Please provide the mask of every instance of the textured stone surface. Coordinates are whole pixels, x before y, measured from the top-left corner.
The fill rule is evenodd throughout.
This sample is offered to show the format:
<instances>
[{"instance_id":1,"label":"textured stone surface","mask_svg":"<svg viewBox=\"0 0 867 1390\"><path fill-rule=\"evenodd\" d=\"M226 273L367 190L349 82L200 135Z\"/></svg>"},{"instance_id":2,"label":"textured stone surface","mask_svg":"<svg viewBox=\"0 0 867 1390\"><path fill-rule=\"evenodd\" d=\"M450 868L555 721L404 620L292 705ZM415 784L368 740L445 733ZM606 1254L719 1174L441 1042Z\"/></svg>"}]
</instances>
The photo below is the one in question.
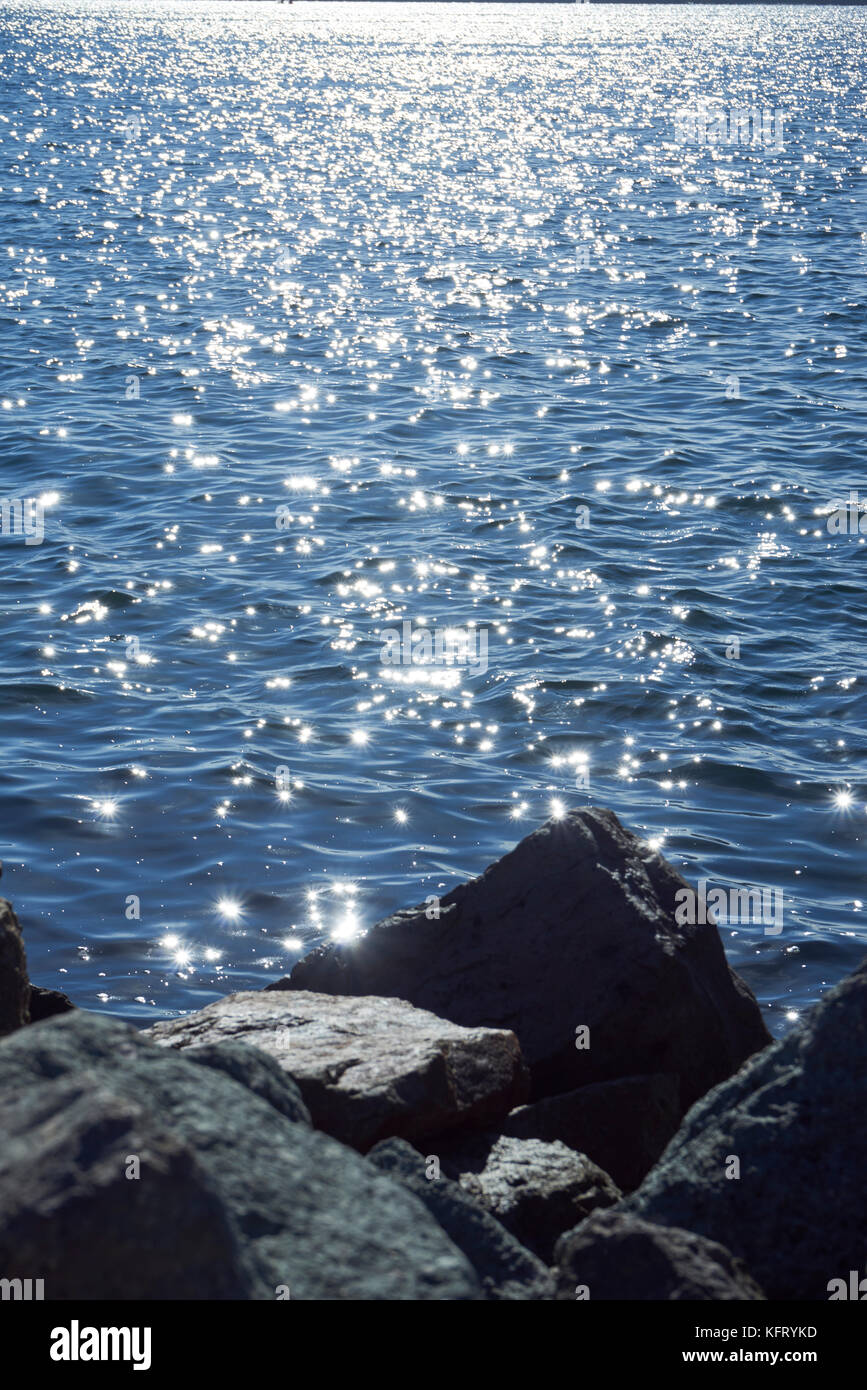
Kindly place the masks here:
<instances>
[{"instance_id":1,"label":"textured stone surface","mask_svg":"<svg viewBox=\"0 0 867 1390\"><path fill-rule=\"evenodd\" d=\"M222 1072L245 1086L270 1104L289 1120L310 1125L312 1121L298 1086L276 1060L258 1048L236 1041L225 1041L219 1043L205 1044L187 1049L184 1055L196 1063Z\"/></svg>"},{"instance_id":2,"label":"textured stone surface","mask_svg":"<svg viewBox=\"0 0 867 1390\"><path fill-rule=\"evenodd\" d=\"M488 1135L461 1137L442 1153L442 1169L503 1223L524 1246L550 1264L556 1239L598 1208L614 1205L622 1195L610 1177L584 1156L560 1143Z\"/></svg>"},{"instance_id":3,"label":"textured stone surface","mask_svg":"<svg viewBox=\"0 0 867 1390\"><path fill-rule=\"evenodd\" d=\"M404 999L460 1024L511 1029L516 1033L533 1076L535 1098L600 1081L653 1072L677 1075L683 1110L770 1040L753 995L727 964L716 925L677 925L675 894L686 885L677 872L621 825L612 812L593 808L547 823L476 879L460 886L442 899L439 918L430 921L423 908L397 913L356 941L322 947L297 964L290 978L268 988L310 990L341 995L385 995ZM577 1028L589 1027L589 1048L576 1048Z\"/></svg>"},{"instance_id":4,"label":"textured stone surface","mask_svg":"<svg viewBox=\"0 0 867 1390\"><path fill-rule=\"evenodd\" d=\"M225 1299L250 1297L254 1284L218 1195L197 1160L194 1146L166 1130L127 1095L119 1095L110 1082L85 1067L74 1074L37 1084L15 1097L2 1087L3 1141L0 1157L0 1270L15 1277L42 1278L46 1299Z\"/></svg>"},{"instance_id":5,"label":"textured stone surface","mask_svg":"<svg viewBox=\"0 0 867 1390\"><path fill-rule=\"evenodd\" d=\"M153 1026L148 1035L162 1045L180 1048L230 1039L248 1042L273 1056L298 1084L315 1126L362 1150L392 1135L414 1139L462 1125L482 1125L504 1115L528 1093L526 1072L514 1034L499 1030L461 1027L396 999L336 997L299 992L243 992L215 1002L196 1014Z\"/></svg>"},{"instance_id":6,"label":"textured stone surface","mask_svg":"<svg viewBox=\"0 0 867 1390\"><path fill-rule=\"evenodd\" d=\"M625 1208L655 1222L682 1225L721 1242L743 1259L770 1299L824 1300L830 1279L847 1277L852 1268L865 1273L867 1202L867 960L857 971L823 999L800 1028L754 1058L736 1075L695 1106L661 1160ZM735 1158L740 1165L740 1177L727 1177Z\"/></svg>"},{"instance_id":7,"label":"textured stone surface","mask_svg":"<svg viewBox=\"0 0 867 1390\"><path fill-rule=\"evenodd\" d=\"M375 1146L367 1155L368 1160L406 1185L425 1205L449 1237L466 1256L476 1272L486 1297L497 1300L535 1300L552 1298L554 1294L553 1278L545 1265L517 1241L494 1216L455 1182L442 1175L429 1177L430 1160L402 1139L388 1139Z\"/></svg>"},{"instance_id":8,"label":"textured stone surface","mask_svg":"<svg viewBox=\"0 0 867 1390\"><path fill-rule=\"evenodd\" d=\"M124 1024L79 1010L18 1031L0 1043L0 1110L5 1136L0 1148L0 1269L5 1277L46 1278L46 1298L224 1298L235 1294L265 1300L288 1286L291 1299L405 1300L479 1298L481 1289L472 1267L417 1198L351 1150L280 1113L274 1105L222 1071L153 1044ZM129 1157L141 1158L139 1179L126 1177Z\"/></svg>"},{"instance_id":9,"label":"textured stone surface","mask_svg":"<svg viewBox=\"0 0 867 1390\"><path fill-rule=\"evenodd\" d=\"M599 1083L521 1107L512 1112L501 1127L504 1134L517 1137L559 1140L590 1158L609 1174L622 1191L628 1192L637 1187L657 1160L676 1131L680 1113L679 1090L676 1077L657 1074Z\"/></svg>"},{"instance_id":10,"label":"textured stone surface","mask_svg":"<svg viewBox=\"0 0 867 1390\"><path fill-rule=\"evenodd\" d=\"M764 1299L764 1295L742 1264L724 1246L682 1229L655 1225L618 1211L605 1211L594 1215L559 1240L555 1250L558 1281L558 1299L567 1300L581 1299L598 1300L695 1300L720 1301Z\"/></svg>"},{"instance_id":11,"label":"textured stone surface","mask_svg":"<svg viewBox=\"0 0 867 1390\"><path fill-rule=\"evenodd\" d=\"M24 947L19 923L11 904L0 897L0 1036L11 1033L28 1022L30 989Z\"/></svg>"}]
</instances>

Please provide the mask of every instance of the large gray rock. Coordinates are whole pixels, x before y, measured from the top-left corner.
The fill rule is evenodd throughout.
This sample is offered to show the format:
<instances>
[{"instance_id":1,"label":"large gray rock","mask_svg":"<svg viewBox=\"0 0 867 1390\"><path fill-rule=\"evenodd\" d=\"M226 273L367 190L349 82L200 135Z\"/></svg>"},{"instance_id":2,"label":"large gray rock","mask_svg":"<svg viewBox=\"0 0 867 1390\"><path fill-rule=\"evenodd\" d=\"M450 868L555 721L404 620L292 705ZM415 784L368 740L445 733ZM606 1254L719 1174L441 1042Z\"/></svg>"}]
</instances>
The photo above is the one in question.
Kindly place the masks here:
<instances>
[{"instance_id":1,"label":"large gray rock","mask_svg":"<svg viewBox=\"0 0 867 1390\"><path fill-rule=\"evenodd\" d=\"M294 991L281 993L247 992L226 997L189 1016L155 1025L147 1033L157 1043L179 1049L228 1039L243 1040L272 1055L297 1083L316 1127L363 1151L388 1136L420 1139L460 1125L484 1125L504 1114L527 1095L527 1073L514 1034L501 1030L463 1028L396 999L335 997Z\"/></svg>"},{"instance_id":2,"label":"large gray rock","mask_svg":"<svg viewBox=\"0 0 867 1390\"><path fill-rule=\"evenodd\" d=\"M399 912L353 942L321 947L296 965L290 977L272 988L352 995L396 996L461 1024L511 1029L516 1033L532 1073L535 1097L640 1073L663 1072L678 1076L683 1110L770 1040L752 993L728 966L715 924L678 925L676 895L686 884L673 868L621 826L613 812L591 808L545 824L479 877L456 888L441 900L439 919L429 920L424 908Z\"/></svg>"},{"instance_id":3,"label":"large gray rock","mask_svg":"<svg viewBox=\"0 0 867 1390\"><path fill-rule=\"evenodd\" d=\"M734 1078L716 1088L690 1112L673 1142L625 1209L652 1221L683 1226L723 1243L746 1263L771 1300L825 1300L829 1281L864 1269L867 1210L867 960L857 971L823 999L803 1026L750 1061Z\"/></svg>"},{"instance_id":4,"label":"large gray rock","mask_svg":"<svg viewBox=\"0 0 867 1390\"><path fill-rule=\"evenodd\" d=\"M679 1088L675 1076L655 1074L599 1083L521 1107L511 1113L500 1128L506 1136L558 1140L585 1154L607 1172L622 1191L629 1192L639 1185L677 1130L680 1114Z\"/></svg>"},{"instance_id":5,"label":"large gray rock","mask_svg":"<svg viewBox=\"0 0 867 1390\"><path fill-rule=\"evenodd\" d=\"M381 1170L399 1180L422 1201L449 1237L466 1256L476 1272L486 1297L496 1300L530 1300L549 1299L554 1296L554 1284L550 1273L543 1263L520 1244L499 1221L457 1184L442 1174L431 1175L431 1162L404 1140L389 1138L369 1151L367 1158Z\"/></svg>"},{"instance_id":6,"label":"large gray rock","mask_svg":"<svg viewBox=\"0 0 867 1390\"><path fill-rule=\"evenodd\" d=\"M555 1249L559 1300L702 1300L712 1301L761 1300L765 1297L742 1263L721 1245L685 1230L652 1224L617 1210L597 1213L560 1239Z\"/></svg>"},{"instance_id":7,"label":"large gray rock","mask_svg":"<svg viewBox=\"0 0 867 1390\"><path fill-rule=\"evenodd\" d=\"M7 900L0 898L0 1036L12 1033L29 1021L29 1007L30 991L24 946L19 922L11 905Z\"/></svg>"},{"instance_id":8,"label":"large gray rock","mask_svg":"<svg viewBox=\"0 0 867 1390\"><path fill-rule=\"evenodd\" d=\"M349 1149L280 1113L275 1105L221 1071L154 1044L120 1022L78 1011L19 1030L0 1044L0 1267L5 1277L46 1279L45 1298L104 1299L274 1297L308 1300L472 1300L482 1295L471 1266L415 1196ZM133 1158L139 1158L139 1177L127 1176Z\"/></svg>"},{"instance_id":9,"label":"large gray rock","mask_svg":"<svg viewBox=\"0 0 867 1390\"><path fill-rule=\"evenodd\" d=\"M487 1135L453 1139L451 1146L443 1146L442 1169L493 1215L526 1247L550 1265L556 1240L597 1209L613 1206L622 1195L609 1176L582 1154L577 1153L561 1143Z\"/></svg>"},{"instance_id":10,"label":"large gray rock","mask_svg":"<svg viewBox=\"0 0 867 1390\"><path fill-rule=\"evenodd\" d=\"M74 1073L43 1080L17 1095L2 1088L2 1147L0 1151L0 1269L17 1277L43 1279L47 1299L234 1299L252 1297L254 1282L236 1232L205 1169L199 1163L194 1145L166 1129L139 1104L86 1064Z\"/></svg>"},{"instance_id":11,"label":"large gray rock","mask_svg":"<svg viewBox=\"0 0 867 1390\"><path fill-rule=\"evenodd\" d=\"M237 1041L225 1041L189 1048L185 1054L191 1061L224 1073L245 1086L270 1104L289 1120L310 1125L312 1121L298 1086L276 1060L259 1049Z\"/></svg>"}]
</instances>

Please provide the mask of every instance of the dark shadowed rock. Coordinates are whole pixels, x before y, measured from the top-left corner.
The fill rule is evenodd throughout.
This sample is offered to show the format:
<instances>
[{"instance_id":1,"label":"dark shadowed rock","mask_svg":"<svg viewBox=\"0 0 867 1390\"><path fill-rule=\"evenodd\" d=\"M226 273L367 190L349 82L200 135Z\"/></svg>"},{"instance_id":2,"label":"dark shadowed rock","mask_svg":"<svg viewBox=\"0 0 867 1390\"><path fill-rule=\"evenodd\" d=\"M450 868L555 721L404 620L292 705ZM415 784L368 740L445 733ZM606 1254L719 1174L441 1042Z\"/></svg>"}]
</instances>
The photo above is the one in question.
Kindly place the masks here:
<instances>
[{"instance_id":1,"label":"dark shadowed rock","mask_svg":"<svg viewBox=\"0 0 867 1390\"><path fill-rule=\"evenodd\" d=\"M823 999L803 1026L756 1057L737 1074L694 1107L660 1161L624 1208L650 1220L684 1226L724 1243L746 1263L771 1300L824 1300L830 1280L864 1268L867 1200L867 960L857 971Z\"/></svg>"},{"instance_id":2,"label":"dark shadowed rock","mask_svg":"<svg viewBox=\"0 0 867 1390\"><path fill-rule=\"evenodd\" d=\"M591 808L545 824L482 875L443 897L438 920L429 920L423 908L397 913L356 941L319 948L295 966L290 978L268 988L310 990L341 995L395 996L461 1024L511 1029L517 1034L533 1077L535 1098L592 1083L652 1072L677 1075L684 1109L770 1040L754 997L728 966L715 924L677 925L675 896L686 884L673 868L621 826L613 812ZM589 1026L589 1048L576 1048L576 1029Z\"/></svg>"},{"instance_id":3,"label":"dark shadowed rock","mask_svg":"<svg viewBox=\"0 0 867 1390\"><path fill-rule=\"evenodd\" d=\"M25 954L20 926L13 908L7 900L0 898L0 1036L11 1033L28 1022L29 986Z\"/></svg>"},{"instance_id":4,"label":"dark shadowed rock","mask_svg":"<svg viewBox=\"0 0 867 1390\"><path fill-rule=\"evenodd\" d=\"M466 1256L476 1272L486 1297L497 1300L535 1300L552 1298L554 1291L551 1275L543 1263L520 1244L499 1221L457 1184L443 1175L428 1177L429 1160L405 1141L389 1138L372 1148L366 1157L383 1171L398 1179L421 1199L448 1236Z\"/></svg>"},{"instance_id":5,"label":"dark shadowed rock","mask_svg":"<svg viewBox=\"0 0 867 1390\"><path fill-rule=\"evenodd\" d=\"M240 1042L226 1041L187 1048L185 1056L198 1064L220 1071L246 1087L265 1100L289 1120L310 1125L312 1121L298 1086L274 1058L257 1048Z\"/></svg>"},{"instance_id":6,"label":"dark shadowed rock","mask_svg":"<svg viewBox=\"0 0 867 1390\"><path fill-rule=\"evenodd\" d=\"M466 1029L396 999L346 998L292 991L239 993L218 1001L193 1015L155 1025L148 1033L160 1045L182 1048L229 1039L242 1040L270 1053L298 1084L315 1126L363 1151L381 1139L396 1135L414 1140L462 1125L484 1125L503 1115L527 1093L527 1075L514 1034L482 1028Z\"/></svg>"},{"instance_id":7,"label":"dark shadowed rock","mask_svg":"<svg viewBox=\"0 0 867 1390\"><path fill-rule=\"evenodd\" d=\"M587 1158L560 1143L495 1136L466 1136L442 1145L442 1169L498 1219L525 1247L550 1264L556 1239L598 1208L612 1206L622 1195L609 1176Z\"/></svg>"},{"instance_id":8,"label":"dark shadowed rock","mask_svg":"<svg viewBox=\"0 0 867 1390\"><path fill-rule=\"evenodd\" d=\"M471 1266L416 1197L349 1149L278 1112L274 1105L219 1070L153 1044L124 1024L79 1010L16 1032L0 1043L0 1114L6 1134L0 1148L0 1269L4 1277L46 1278L46 1296L145 1299L162 1289L171 1298L218 1298L240 1293L256 1299L273 1299L288 1286L292 1300L472 1300L482 1295ZM139 1179L126 1177L131 1155L141 1159Z\"/></svg>"},{"instance_id":9,"label":"dark shadowed rock","mask_svg":"<svg viewBox=\"0 0 867 1390\"><path fill-rule=\"evenodd\" d=\"M31 985L29 993L29 1022L34 1023L73 1010L75 1006L68 996L58 991Z\"/></svg>"},{"instance_id":10,"label":"dark shadowed rock","mask_svg":"<svg viewBox=\"0 0 867 1390\"><path fill-rule=\"evenodd\" d=\"M75 1007L64 993L31 985L28 978L26 956L20 924L12 906L7 900L0 898L0 1036L4 1036L27 1024L71 1010Z\"/></svg>"},{"instance_id":11,"label":"dark shadowed rock","mask_svg":"<svg viewBox=\"0 0 867 1390\"><path fill-rule=\"evenodd\" d=\"M679 1088L675 1076L651 1075L598 1083L521 1107L511 1113L501 1127L505 1136L559 1140L587 1156L607 1172L622 1191L629 1192L636 1188L659 1157L677 1129L680 1115Z\"/></svg>"},{"instance_id":12,"label":"dark shadowed rock","mask_svg":"<svg viewBox=\"0 0 867 1390\"><path fill-rule=\"evenodd\" d=\"M189 1143L169 1132L94 1071L87 1069L38 1084L27 1095L3 1096L3 1143L0 1152L0 1270L15 1277L44 1279L46 1299L229 1299L251 1297L253 1282L223 1207ZM138 1163L141 1177L127 1176Z\"/></svg>"},{"instance_id":13,"label":"dark shadowed rock","mask_svg":"<svg viewBox=\"0 0 867 1390\"><path fill-rule=\"evenodd\" d=\"M594 1215L559 1240L555 1250L559 1300L624 1300L707 1300L711 1301L760 1300L765 1297L742 1264L725 1247L686 1230L649 1223L618 1211L604 1211Z\"/></svg>"}]
</instances>

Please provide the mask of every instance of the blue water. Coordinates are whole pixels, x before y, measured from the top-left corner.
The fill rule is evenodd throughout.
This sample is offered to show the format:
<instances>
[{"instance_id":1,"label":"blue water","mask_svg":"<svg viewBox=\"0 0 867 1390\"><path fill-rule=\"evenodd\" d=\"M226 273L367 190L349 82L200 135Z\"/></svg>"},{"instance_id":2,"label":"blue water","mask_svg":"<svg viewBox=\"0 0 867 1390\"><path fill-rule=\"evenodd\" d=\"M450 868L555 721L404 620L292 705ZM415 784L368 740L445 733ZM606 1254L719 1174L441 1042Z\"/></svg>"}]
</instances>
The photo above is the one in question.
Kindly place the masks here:
<instances>
[{"instance_id":1,"label":"blue water","mask_svg":"<svg viewBox=\"0 0 867 1390\"><path fill-rule=\"evenodd\" d=\"M866 13L856 8L305 4L53 0L3 6L0 125L3 496L44 501L44 541L2 537L2 890L20 910L33 978L92 1008L148 1021L278 977L313 943L352 932L479 871L543 820L571 805L607 804L694 880L772 887L784 896L783 932L728 923L722 937L779 1034L865 951L865 535L828 531L827 511L865 479L867 231ZM784 111L783 147L677 144L677 109L703 101ZM488 641L486 669L383 666L382 632L408 621L433 631L474 626Z\"/></svg>"}]
</instances>

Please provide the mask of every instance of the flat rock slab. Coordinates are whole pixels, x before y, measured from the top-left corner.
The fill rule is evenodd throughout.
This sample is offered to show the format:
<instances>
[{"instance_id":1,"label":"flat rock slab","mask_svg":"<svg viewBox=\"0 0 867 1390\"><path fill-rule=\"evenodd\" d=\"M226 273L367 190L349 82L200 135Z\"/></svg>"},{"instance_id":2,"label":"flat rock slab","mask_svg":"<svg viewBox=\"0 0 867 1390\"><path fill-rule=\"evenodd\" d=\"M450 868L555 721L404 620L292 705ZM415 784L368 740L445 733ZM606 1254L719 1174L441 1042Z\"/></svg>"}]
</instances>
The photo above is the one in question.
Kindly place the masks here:
<instances>
[{"instance_id":1,"label":"flat rock slab","mask_svg":"<svg viewBox=\"0 0 867 1390\"><path fill-rule=\"evenodd\" d=\"M501 1127L506 1136L558 1140L585 1154L609 1174L622 1191L629 1192L638 1187L677 1130L680 1114L679 1089L676 1076L656 1074L599 1083L521 1107L512 1112Z\"/></svg>"},{"instance_id":2,"label":"flat rock slab","mask_svg":"<svg viewBox=\"0 0 867 1390\"><path fill-rule=\"evenodd\" d=\"M609 1176L587 1158L561 1143L497 1136L468 1136L456 1139L442 1155L442 1169L495 1216L528 1249L550 1265L556 1240L595 1210L614 1205L622 1195Z\"/></svg>"},{"instance_id":3,"label":"flat rock slab","mask_svg":"<svg viewBox=\"0 0 867 1390\"><path fill-rule=\"evenodd\" d=\"M289 977L268 990L312 990L339 995L381 995L400 998L463 1025L514 1030L533 1076L533 1099L590 1084L648 1072L672 1074L679 1079L681 1112L770 1040L754 996L728 965L715 924L678 924L676 894L688 885L668 863L624 828L611 811L590 808L547 823L477 878L454 889L436 906L399 912L354 941L319 948L297 964Z\"/></svg>"},{"instance_id":4,"label":"flat rock slab","mask_svg":"<svg viewBox=\"0 0 867 1390\"><path fill-rule=\"evenodd\" d=\"M45 1279L45 1299L175 1299L340 1300L477 1300L482 1292L473 1268L418 1199L351 1149L280 1112L298 1102L283 1072L257 1073L267 1098L226 1073L224 1065L251 1075L240 1051L199 1065L186 1055L155 1045L123 1023L79 1010L19 1030L0 1044L0 1109L4 1136L0 1150L0 1268L4 1277Z\"/></svg>"},{"instance_id":5,"label":"flat rock slab","mask_svg":"<svg viewBox=\"0 0 867 1390\"><path fill-rule=\"evenodd\" d=\"M555 1249L559 1300L694 1301L763 1301L764 1295L744 1266L723 1246L687 1230L656 1225L615 1210L597 1213L560 1239Z\"/></svg>"},{"instance_id":6,"label":"flat rock slab","mask_svg":"<svg viewBox=\"0 0 867 1390\"><path fill-rule=\"evenodd\" d=\"M798 1029L751 1060L741 1071L694 1107L660 1161L624 1208L654 1223L681 1225L722 1243L743 1260L770 1300L828 1300L833 1279L847 1280L852 1269L864 1278L867 1266L867 961L826 996Z\"/></svg>"},{"instance_id":7,"label":"flat rock slab","mask_svg":"<svg viewBox=\"0 0 867 1390\"><path fill-rule=\"evenodd\" d=\"M293 991L289 992L244 992L227 997L192 1015L155 1025L147 1033L157 1044L183 1049L230 1039L251 1044L274 1057L297 1084L316 1127L363 1151L384 1138L398 1136L415 1141L460 1126L485 1126L527 1097L528 1079L517 1040L511 1032L486 1028L465 1028L394 998L344 997Z\"/></svg>"}]
</instances>

